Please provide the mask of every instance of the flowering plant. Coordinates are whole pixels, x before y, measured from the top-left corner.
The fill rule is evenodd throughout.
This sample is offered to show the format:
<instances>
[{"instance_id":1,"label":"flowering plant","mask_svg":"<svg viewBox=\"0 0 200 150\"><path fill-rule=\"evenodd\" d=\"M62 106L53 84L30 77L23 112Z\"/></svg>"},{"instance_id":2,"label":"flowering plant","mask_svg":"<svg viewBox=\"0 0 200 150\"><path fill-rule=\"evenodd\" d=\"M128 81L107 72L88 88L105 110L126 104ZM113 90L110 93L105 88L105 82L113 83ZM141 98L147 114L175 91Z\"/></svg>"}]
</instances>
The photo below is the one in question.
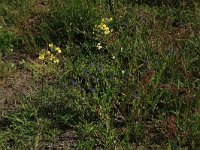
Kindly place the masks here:
<instances>
[{"instance_id":1,"label":"flowering plant","mask_svg":"<svg viewBox=\"0 0 200 150\"><path fill-rule=\"evenodd\" d=\"M52 44L54 43L51 43L48 45L49 49L45 50L47 49L43 49L42 52L39 53L38 59L44 61L45 59L48 63L50 61L57 64L58 64L60 60L58 59L59 53L60 55L62 51L61 51L60 47L58 47L54 45Z\"/></svg>"}]
</instances>

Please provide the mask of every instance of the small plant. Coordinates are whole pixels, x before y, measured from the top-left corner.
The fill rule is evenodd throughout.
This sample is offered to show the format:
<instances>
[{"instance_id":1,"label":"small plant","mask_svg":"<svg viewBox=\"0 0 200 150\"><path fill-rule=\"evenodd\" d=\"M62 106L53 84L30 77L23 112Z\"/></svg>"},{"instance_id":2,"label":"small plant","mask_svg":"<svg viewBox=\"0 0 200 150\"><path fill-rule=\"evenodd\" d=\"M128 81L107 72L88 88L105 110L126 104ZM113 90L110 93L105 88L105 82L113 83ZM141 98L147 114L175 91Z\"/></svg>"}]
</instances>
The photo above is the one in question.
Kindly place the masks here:
<instances>
[{"instance_id":1,"label":"small plant","mask_svg":"<svg viewBox=\"0 0 200 150\"><path fill-rule=\"evenodd\" d=\"M42 61L42 83L41 81L42 87L42 93L44 90L44 74L43 74L45 69L45 65L48 64L56 64L57 78L58 76L58 70L60 59L60 55L62 51L61 51L60 47L58 47L54 45L52 44L54 43L50 43L48 46L48 49L43 49L42 52L39 53L38 59ZM58 87L58 83L57 81L57 85Z\"/></svg>"},{"instance_id":2,"label":"small plant","mask_svg":"<svg viewBox=\"0 0 200 150\"><path fill-rule=\"evenodd\" d=\"M1 60L1 57L0 60L0 70L1 74L0 75L0 80L5 78L9 76L9 75L13 75L12 74L15 70L16 69L15 65L11 62L5 62Z\"/></svg>"},{"instance_id":3,"label":"small plant","mask_svg":"<svg viewBox=\"0 0 200 150\"><path fill-rule=\"evenodd\" d=\"M1 44L0 49L0 53L2 53L4 55L9 54L13 52L14 45L15 39L16 41L14 34L12 32L8 31L1 26L0 31L0 46Z\"/></svg>"},{"instance_id":4,"label":"small plant","mask_svg":"<svg viewBox=\"0 0 200 150\"><path fill-rule=\"evenodd\" d=\"M113 31L109 28L108 24L114 19L112 17L108 19L109 18L106 18L104 19L103 17L100 24L95 26L99 32L105 35L105 36L111 33Z\"/></svg>"},{"instance_id":5,"label":"small plant","mask_svg":"<svg viewBox=\"0 0 200 150\"><path fill-rule=\"evenodd\" d=\"M43 49L42 52L39 53L39 55L38 59L43 61L44 62L48 63L50 62L54 62L52 63L58 64L60 60L58 59L60 58L58 58L61 52L61 49L60 48L55 46L51 43L50 45L49 43L49 49L50 47L49 51L47 48L47 50Z\"/></svg>"}]
</instances>

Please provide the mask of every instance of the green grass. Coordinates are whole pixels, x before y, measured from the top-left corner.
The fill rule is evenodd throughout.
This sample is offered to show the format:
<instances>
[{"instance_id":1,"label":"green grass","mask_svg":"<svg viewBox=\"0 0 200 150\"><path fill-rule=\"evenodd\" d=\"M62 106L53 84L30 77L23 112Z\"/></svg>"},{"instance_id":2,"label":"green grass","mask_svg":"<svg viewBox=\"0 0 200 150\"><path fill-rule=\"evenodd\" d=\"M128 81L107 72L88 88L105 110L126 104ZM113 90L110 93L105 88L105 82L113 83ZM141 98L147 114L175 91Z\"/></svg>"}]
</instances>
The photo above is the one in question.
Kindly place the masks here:
<instances>
[{"instance_id":1,"label":"green grass","mask_svg":"<svg viewBox=\"0 0 200 150\"><path fill-rule=\"evenodd\" d=\"M88 1L77 0L73 1L48 1L40 2L36 0L29 1L16 1L15 5L9 5L8 0L0 5L0 27L0 41L3 46L0 51L3 55L2 69L8 62L3 59L14 54L25 55L32 60L24 58L23 68L18 63L16 69L31 72L38 90L34 95L15 95L14 100L10 100L2 112L2 121L4 125L0 129L0 141L2 149L41 149L48 146L42 143L55 143L56 139L69 130L76 130L77 137L73 146L65 148L71 149L74 145L75 149L198 149L200 145L200 101L200 35L199 31L200 27L199 2L194 2L184 5L180 0L174 8L170 2L162 5L162 1L156 1L151 5L144 1L135 4L123 1L115 2L112 7L113 11L109 11L109 4L104 0ZM60 47L62 51L59 65L48 63L43 64L37 58L42 48L47 49L50 42ZM105 36L95 29L95 25L101 24L101 18L112 17L113 21L107 24L112 31L109 35ZM12 44L12 54L7 50ZM99 42L103 48L96 48ZM4 79L7 73L0 78ZM70 142L69 138L64 142Z\"/></svg>"}]
</instances>

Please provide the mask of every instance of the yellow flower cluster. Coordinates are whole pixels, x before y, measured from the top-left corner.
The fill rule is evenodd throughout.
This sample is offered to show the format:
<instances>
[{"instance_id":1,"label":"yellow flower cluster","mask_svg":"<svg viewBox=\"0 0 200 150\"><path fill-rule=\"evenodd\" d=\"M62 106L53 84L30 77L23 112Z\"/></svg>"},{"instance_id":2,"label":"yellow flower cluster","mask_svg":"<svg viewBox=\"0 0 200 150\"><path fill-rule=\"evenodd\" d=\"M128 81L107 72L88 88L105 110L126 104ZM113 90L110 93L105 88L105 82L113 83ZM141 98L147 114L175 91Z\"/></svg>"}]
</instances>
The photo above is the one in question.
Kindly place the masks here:
<instances>
[{"instance_id":1,"label":"yellow flower cluster","mask_svg":"<svg viewBox=\"0 0 200 150\"><path fill-rule=\"evenodd\" d=\"M43 60L52 61L54 63L58 64L59 62L58 55L62 52L60 48L55 46L55 45L52 44L54 43L51 43L47 46L49 46L50 50L45 50L44 48L40 54L39 52L39 57L38 58L39 60Z\"/></svg>"},{"instance_id":2,"label":"yellow flower cluster","mask_svg":"<svg viewBox=\"0 0 200 150\"><path fill-rule=\"evenodd\" d=\"M111 22L113 19L114 18L106 18L104 19L103 17L100 24L96 26L99 30L103 32L104 35L106 35L110 34L111 30L110 32L110 29L107 24Z\"/></svg>"}]
</instances>

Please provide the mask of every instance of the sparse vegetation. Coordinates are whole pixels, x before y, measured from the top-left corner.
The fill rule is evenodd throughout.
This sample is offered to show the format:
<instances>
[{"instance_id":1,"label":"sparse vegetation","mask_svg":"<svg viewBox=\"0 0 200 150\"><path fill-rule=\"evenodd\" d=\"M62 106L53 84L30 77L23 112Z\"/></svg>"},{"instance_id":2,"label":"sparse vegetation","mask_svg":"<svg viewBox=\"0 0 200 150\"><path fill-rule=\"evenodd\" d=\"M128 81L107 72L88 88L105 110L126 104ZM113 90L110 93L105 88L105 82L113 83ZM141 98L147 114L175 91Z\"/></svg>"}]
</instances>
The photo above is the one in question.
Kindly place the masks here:
<instances>
[{"instance_id":1,"label":"sparse vegetation","mask_svg":"<svg viewBox=\"0 0 200 150\"><path fill-rule=\"evenodd\" d=\"M175 2L158 0L142 1L122 1L96 0L92 1L80 0L25 0L12 2L5 0L0 3L0 108L1 112L0 121L0 149L56 149L60 148L67 149L166 149L200 149L200 33L200 3L196 1L179 0Z\"/></svg>"}]
</instances>

